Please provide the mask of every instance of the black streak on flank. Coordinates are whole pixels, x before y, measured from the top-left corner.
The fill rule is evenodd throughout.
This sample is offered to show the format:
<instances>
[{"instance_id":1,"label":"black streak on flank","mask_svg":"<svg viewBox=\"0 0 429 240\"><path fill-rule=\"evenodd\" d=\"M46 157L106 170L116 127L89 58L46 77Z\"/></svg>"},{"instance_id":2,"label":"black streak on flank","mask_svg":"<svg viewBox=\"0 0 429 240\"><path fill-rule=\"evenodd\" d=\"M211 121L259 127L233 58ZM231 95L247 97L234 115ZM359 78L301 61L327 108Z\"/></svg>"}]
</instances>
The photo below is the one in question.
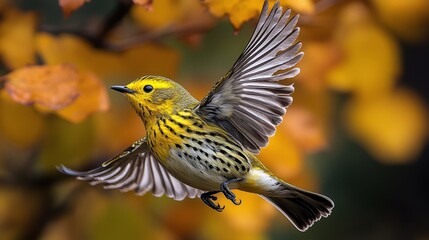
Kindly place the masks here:
<instances>
[{"instance_id":1,"label":"black streak on flank","mask_svg":"<svg viewBox=\"0 0 429 240\"><path fill-rule=\"evenodd\" d=\"M172 118L169 118L169 122L170 121L175 124L179 126L180 128L184 128L185 127L182 123L178 122Z\"/></svg>"},{"instance_id":2,"label":"black streak on flank","mask_svg":"<svg viewBox=\"0 0 429 240\"><path fill-rule=\"evenodd\" d=\"M163 136L167 137L167 136L163 131L160 125L160 123L158 120L157 125L160 132Z\"/></svg>"}]
</instances>

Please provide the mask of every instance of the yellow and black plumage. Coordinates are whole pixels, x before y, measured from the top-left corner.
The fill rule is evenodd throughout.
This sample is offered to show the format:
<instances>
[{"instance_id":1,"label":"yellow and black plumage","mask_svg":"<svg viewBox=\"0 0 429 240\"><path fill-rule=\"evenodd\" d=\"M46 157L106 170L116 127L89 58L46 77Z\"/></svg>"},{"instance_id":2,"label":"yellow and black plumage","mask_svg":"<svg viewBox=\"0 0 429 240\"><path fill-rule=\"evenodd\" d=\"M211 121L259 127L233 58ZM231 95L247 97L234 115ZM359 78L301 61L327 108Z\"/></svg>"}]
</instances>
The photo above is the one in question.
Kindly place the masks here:
<instances>
[{"instance_id":1,"label":"yellow and black plumage","mask_svg":"<svg viewBox=\"0 0 429 240\"><path fill-rule=\"evenodd\" d=\"M296 26L298 15L289 20L290 10L284 13L277 2L268 13L268 3L265 1L259 21L250 41L230 71L216 84L208 95L200 102L195 99L179 84L166 78L157 76L146 76L138 79L125 86L115 86L111 88L126 95L143 121L148 135L137 141L118 156L105 162L98 168L85 172L74 171L62 166L58 168L62 172L88 181L92 184L103 184L105 188L127 191L133 190L140 196L150 191L156 196L166 195L177 200L199 197L209 206L220 212L224 208L215 203L216 198L214 194L221 192L236 205L241 203L230 189L237 189L258 194L279 209L299 230L304 231L322 217L327 217L335 205L328 197L300 189L281 180L272 174L255 156L268 142L268 138L275 133L275 127L280 124L287 108L292 102L293 85L282 85L278 81L294 77L299 73L299 69L294 67L304 55L299 50L302 43L294 43L300 31Z\"/></svg>"}]
</instances>

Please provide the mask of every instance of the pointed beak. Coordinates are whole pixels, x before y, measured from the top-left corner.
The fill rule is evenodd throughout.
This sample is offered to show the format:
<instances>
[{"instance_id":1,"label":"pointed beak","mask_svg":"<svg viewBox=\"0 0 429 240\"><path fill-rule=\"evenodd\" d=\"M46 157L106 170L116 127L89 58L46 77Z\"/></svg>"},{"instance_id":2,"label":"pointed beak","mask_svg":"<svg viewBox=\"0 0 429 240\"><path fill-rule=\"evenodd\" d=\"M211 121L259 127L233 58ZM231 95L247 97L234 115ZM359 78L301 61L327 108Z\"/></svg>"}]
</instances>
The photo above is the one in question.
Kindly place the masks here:
<instances>
[{"instance_id":1,"label":"pointed beak","mask_svg":"<svg viewBox=\"0 0 429 240\"><path fill-rule=\"evenodd\" d=\"M116 91L127 94L133 94L137 92L133 90L128 88L125 86L111 86L110 88Z\"/></svg>"}]
</instances>

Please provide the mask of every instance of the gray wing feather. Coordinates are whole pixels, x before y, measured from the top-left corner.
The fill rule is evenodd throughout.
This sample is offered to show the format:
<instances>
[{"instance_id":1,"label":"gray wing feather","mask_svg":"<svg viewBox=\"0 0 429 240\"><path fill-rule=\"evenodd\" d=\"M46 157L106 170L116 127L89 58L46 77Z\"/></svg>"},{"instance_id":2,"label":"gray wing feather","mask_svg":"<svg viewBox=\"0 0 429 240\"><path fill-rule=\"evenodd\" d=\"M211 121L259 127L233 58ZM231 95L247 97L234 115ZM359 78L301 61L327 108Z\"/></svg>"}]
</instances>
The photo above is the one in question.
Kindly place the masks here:
<instances>
[{"instance_id":1,"label":"gray wing feather","mask_svg":"<svg viewBox=\"0 0 429 240\"><path fill-rule=\"evenodd\" d=\"M107 189L118 189L122 191L127 191L134 190L139 195L143 195L150 191L157 197L165 195L176 200L182 200L187 197L192 198L199 197L203 191L189 186L181 182L171 175L155 158L149 150L145 139L141 139L128 148L118 156L106 162L101 166L92 170L82 172L72 170L62 165L58 167L59 171L65 174L77 177L77 179L89 181L91 185L103 184L103 187Z\"/></svg>"},{"instance_id":2,"label":"gray wing feather","mask_svg":"<svg viewBox=\"0 0 429 240\"><path fill-rule=\"evenodd\" d=\"M299 51L302 43L295 43L300 30L296 25L300 15L295 16L289 21L291 10L283 12L277 1L269 14L268 12L268 2L265 1L257 26L248 44L232 68L225 77L221 79L195 109L195 112L211 123L217 124L229 133L248 150L254 153L259 153L260 148L267 145L269 137L275 133L275 127L280 124L288 106L293 102L291 95L294 90L293 85L284 85L277 81L295 77L299 72L299 68L294 68L304 54Z\"/></svg>"}]
</instances>

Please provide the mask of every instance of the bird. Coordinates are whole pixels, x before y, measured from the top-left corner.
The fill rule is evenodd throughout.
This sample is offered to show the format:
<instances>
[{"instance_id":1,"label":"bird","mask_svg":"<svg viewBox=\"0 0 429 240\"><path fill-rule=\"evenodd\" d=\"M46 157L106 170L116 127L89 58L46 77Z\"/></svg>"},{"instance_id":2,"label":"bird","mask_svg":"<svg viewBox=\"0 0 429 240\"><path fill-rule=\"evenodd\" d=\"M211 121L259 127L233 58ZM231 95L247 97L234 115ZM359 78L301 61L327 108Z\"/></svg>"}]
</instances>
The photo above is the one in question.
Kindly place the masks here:
<instances>
[{"instance_id":1,"label":"bird","mask_svg":"<svg viewBox=\"0 0 429 240\"><path fill-rule=\"evenodd\" d=\"M149 192L158 197L164 195L179 201L188 198L200 198L206 205L221 213L225 207L216 203L218 193L223 195L235 205L240 205L242 201L237 199L233 189L257 194L277 208L300 231L305 231L322 217L328 217L334 207L334 202L326 196L301 189L286 182L275 176L256 156L268 143L269 137L274 135L276 130L293 99L294 85L279 83L284 80L294 78L301 71L296 65L304 55L300 50L302 43L296 41L301 28L296 27L299 15L291 16L291 9L284 11L277 1L269 12L268 0L265 0L258 22L249 42L230 70L217 82L205 98L198 102L182 85L165 77L150 75L139 78L126 85L117 85L110 88L125 95L141 119L146 130L146 136L136 141L117 156L104 162L100 166L88 171L75 171L62 165L57 168L61 172L88 181L93 185L101 184L107 189L134 190L139 196Z\"/></svg>"}]
</instances>

